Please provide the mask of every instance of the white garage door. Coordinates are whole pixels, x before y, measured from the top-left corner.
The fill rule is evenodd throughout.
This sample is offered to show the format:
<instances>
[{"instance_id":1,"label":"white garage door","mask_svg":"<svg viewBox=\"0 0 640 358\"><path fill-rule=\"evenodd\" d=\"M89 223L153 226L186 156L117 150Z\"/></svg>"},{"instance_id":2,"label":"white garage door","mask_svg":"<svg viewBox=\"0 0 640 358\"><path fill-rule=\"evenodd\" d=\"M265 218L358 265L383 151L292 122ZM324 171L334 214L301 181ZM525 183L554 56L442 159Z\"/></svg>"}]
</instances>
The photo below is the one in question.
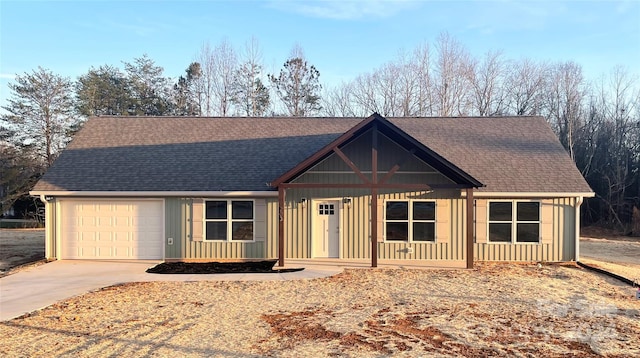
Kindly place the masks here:
<instances>
[{"instance_id":1,"label":"white garage door","mask_svg":"<svg viewBox=\"0 0 640 358\"><path fill-rule=\"evenodd\" d=\"M162 259L163 253L163 206L162 201L150 200L76 200L61 202L61 232L62 236L61 249L63 259Z\"/></svg>"}]
</instances>

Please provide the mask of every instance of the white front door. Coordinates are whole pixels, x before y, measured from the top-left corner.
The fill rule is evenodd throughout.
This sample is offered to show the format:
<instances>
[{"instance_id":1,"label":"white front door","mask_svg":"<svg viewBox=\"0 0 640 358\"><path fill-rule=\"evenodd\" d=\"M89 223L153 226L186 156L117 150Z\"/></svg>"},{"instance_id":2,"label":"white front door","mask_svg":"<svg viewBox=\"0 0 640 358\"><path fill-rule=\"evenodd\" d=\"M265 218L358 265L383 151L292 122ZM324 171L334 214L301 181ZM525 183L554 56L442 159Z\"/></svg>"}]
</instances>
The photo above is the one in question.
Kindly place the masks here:
<instances>
[{"instance_id":1,"label":"white front door","mask_svg":"<svg viewBox=\"0 0 640 358\"><path fill-rule=\"evenodd\" d=\"M335 258L339 257L339 201L314 201L313 241L313 257L324 258Z\"/></svg>"}]
</instances>

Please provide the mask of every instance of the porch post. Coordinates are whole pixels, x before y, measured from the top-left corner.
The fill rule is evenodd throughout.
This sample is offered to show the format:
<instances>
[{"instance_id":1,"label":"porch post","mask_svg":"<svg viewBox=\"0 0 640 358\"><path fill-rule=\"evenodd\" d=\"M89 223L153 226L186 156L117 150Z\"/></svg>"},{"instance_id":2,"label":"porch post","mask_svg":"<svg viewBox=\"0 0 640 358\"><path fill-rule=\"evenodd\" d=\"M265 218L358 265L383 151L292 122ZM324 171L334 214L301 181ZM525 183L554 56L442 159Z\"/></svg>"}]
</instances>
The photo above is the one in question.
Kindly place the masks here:
<instances>
[{"instance_id":1,"label":"porch post","mask_svg":"<svg viewBox=\"0 0 640 358\"><path fill-rule=\"evenodd\" d=\"M371 191L372 198L371 199L371 208L370 212L371 216L371 267L377 267L377 260L378 252L377 248L378 236L378 221L377 223L378 215L378 190L375 186L378 182L377 174L378 154L378 140L377 125L374 121L372 132L372 177L371 177L373 185Z\"/></svg>"},{"instance_id":2,"label":"porch post","mask_svg":"<svg viewBox=\"0 0 640 358\"><path fill-rule=\"evenodd\" d=\"M285 190L282 186L278 186L278 213L279 217L278 226L278 254L279 266L282 267L285 265L284 234L285 205Z\"/></svg>"},{"instance_id":3,"label":"porch post","mask_svg":"<svg viewBox=\"0 0 640 358\"><path fill-rule=\"evenodd\" d=\"M372 199L371 197L371 261L371 267L377 267L377 260L378 252L377 248L378 236L378 225L377 221L378 215L378 189L375 188L371 190Z\"/></svg>"},{"instance_id":4,"label":"porch post","mask_svg":"<svg viewBox=\"0 0 640 358\"><path fill-rule=\"evenodd\" d=\"M467 188L466 191L467 208L466 219L467 236L466 241L467 241L466 260L466 268L470 269L473 268L474 258L474 203L473 188Z\"/></svg>"}]
</instances>

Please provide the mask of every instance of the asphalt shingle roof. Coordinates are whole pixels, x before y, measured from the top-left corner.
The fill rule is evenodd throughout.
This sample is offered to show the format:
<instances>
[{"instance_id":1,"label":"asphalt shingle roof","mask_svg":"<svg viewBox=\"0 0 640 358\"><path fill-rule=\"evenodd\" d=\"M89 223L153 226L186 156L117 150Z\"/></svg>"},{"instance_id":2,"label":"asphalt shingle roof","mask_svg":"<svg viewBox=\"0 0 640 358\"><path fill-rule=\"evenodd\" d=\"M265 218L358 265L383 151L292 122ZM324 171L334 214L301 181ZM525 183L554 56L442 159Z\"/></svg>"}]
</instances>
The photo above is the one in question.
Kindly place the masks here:
<instances>
[{"instance_id":1,"label":"asphalt shingle roof","mask_svg":"<svg viewBox=\"0 0 640 358\"><path fill-rule=\"evenodd\" d=\"M33 191L226 191L271 190L269 183L334 140L360 122L364 118L261 118L99 117L90 119L35 187ZM480 191L499 192L528 192L585 193L591 190L543 118L539 117L474 117L470 118L387 118L394 124L484 184Z\"/></svg>"}]
</instances>

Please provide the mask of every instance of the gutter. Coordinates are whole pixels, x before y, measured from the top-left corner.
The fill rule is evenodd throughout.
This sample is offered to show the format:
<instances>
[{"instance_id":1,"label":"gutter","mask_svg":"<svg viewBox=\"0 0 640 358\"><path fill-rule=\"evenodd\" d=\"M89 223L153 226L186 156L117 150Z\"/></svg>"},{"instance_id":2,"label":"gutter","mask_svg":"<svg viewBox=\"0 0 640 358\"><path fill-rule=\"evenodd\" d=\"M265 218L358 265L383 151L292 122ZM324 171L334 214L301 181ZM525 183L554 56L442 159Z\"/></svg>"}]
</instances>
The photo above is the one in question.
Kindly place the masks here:
<instances>
[{"instance_id":1,"label":"gutter","mask_svg":"<svg viewBox=\"0 0 640 358\"><path fill-rule=\"evenodd\" d=\"M277 191L64 191L62 190L58 191L36 190L28 193L33 196L40 196L41 200L45 196L58 196L81 197L155 197L153 198L162 197L250 197L277 197Z\"/></svg>"},{"instance_id":2,"label":"gutter","mask_svg":"<svg viewBox=\"0 0 640 358\"><path fill-rule=\"evenodd\" d=\"M491 198L509 199L520 198L550 198L585 197L594 197L596 193L592 192L523 192L492 192L474 191L474 198L478 199ZM461 193L461 197L466 197L466 192L462 191Z\"/></svg>"}]
</instances>

